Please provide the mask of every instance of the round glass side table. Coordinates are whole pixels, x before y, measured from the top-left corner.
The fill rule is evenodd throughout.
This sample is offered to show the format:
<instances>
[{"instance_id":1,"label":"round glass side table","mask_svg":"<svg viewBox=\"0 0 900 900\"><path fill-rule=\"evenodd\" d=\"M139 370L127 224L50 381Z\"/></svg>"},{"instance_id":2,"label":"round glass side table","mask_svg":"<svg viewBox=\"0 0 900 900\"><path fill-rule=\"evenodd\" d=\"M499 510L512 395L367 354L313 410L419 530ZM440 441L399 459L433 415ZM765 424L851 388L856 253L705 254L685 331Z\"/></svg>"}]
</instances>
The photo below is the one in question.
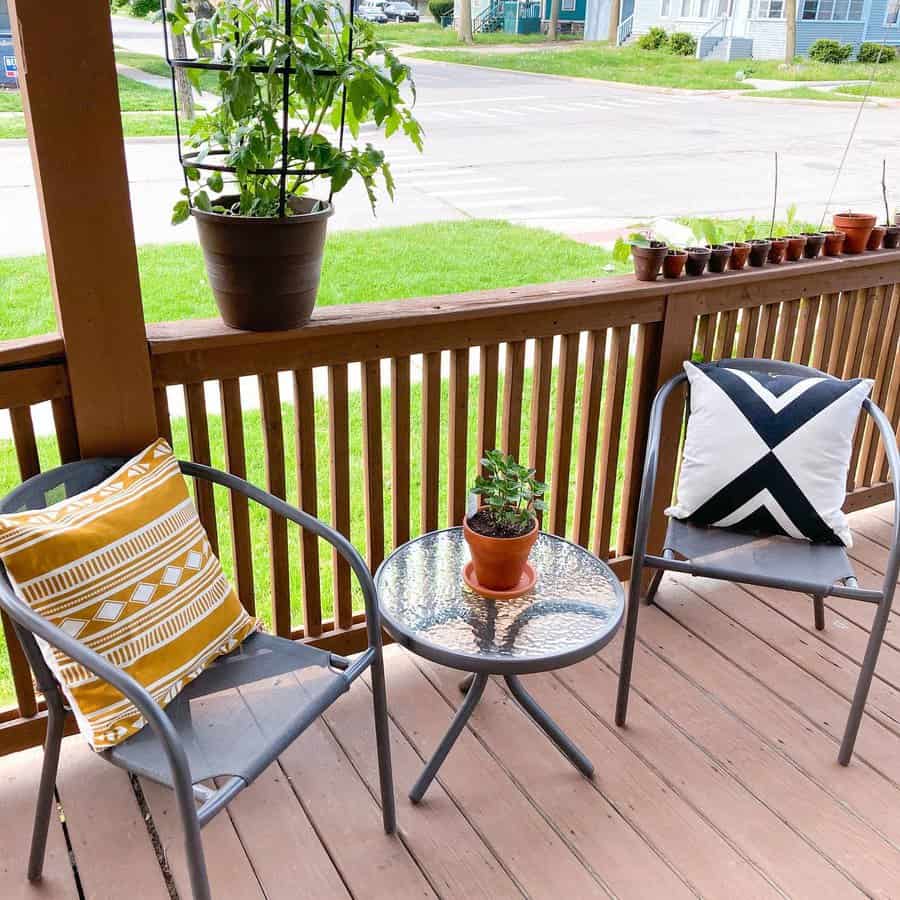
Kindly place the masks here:
<instances>
[{"instance_id":1,"label":"round glass side table","mask_svg":"<svg viewBox=\"0 0 900 900\"><path fill-rule=\"evenodd\" d=\"M448 731L409 794L413 802L420 801L480 699L490 675L502 676L516 700L574 765L587 777L593 777L593 765L528 693L517 676L554 670L577 663L598 651L613 638L621 622L625 604L624 589L608 565L583 548L561 538L541 532L528 558L539 574L534 588L518 599L496 600L478 595L464 584L461 572L470 555L460 527L428 533L398 548L382 563L375 576L384 627L396 641L414 653L433 661L471 674L460 684L466 695Z\"/></svg>"}]
</instances>

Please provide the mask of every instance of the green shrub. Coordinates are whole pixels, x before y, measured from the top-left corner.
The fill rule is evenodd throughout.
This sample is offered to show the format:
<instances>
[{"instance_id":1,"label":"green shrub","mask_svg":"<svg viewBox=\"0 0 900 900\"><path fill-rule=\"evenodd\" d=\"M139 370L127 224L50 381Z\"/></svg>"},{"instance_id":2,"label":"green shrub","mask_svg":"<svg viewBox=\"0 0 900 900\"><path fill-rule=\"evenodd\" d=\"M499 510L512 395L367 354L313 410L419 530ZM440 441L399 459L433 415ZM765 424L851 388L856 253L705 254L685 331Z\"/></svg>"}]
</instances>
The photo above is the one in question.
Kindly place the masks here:
<instances>
[{"instance_id":1,"label":"green shrub","mask_svg":"<svg viewBox=\"0 0 900 900\"><path fill-rule=\"evenodd\" d=\"M130 7L132 15L139 17L145 17L154 12L160 11L160 5L158 0L131 0Z\"/></svg>"},{"instance_id":2,"label":"green shrub","mask_svg":"<svg viewBox=\"0 0 900 900\"><path fill-rule=\"evenodd\" d=\"M659 50L667 47L669 41L669 37L663 28L654 26L645 34L640 37L637 43L639 48L645 50Z\"/></svg>"},{"instance_id":3,"label":"green shrub","mask_svg":"<svg viewBox=\"0 0 900 900\"><path fill-rule=\"evenodd\" d=\"M893 48L884 46L873 42L863 42L859 48L857 58L858 62L870 64L879 63L887 63L893 61L896 57L896 53Z\"/></svg>"},{"instance_id":4,"label":"green shrub","mask_svg":"<svg viewBox=\"0 0 900 900\"><path fill-rule=\"evenodd\" d=\"M670 35L668 43L669 49L674 55L683 56L694 56L697 49L697 41L690 33L684 32L675 32Z\"/></svg>"},{"instance_id":5,"label":"green shrub","mask_svg":"<svg viewBox=\"0 0 900 900\"><path fill-rule=\"evenodd\" d=\"M428 4L428 8L436 22L440 23L443 16L452 15L454 10L454 4L453 0L431 0Z\"/></svg>"},{"instance_id":6,"label":"green shrub","mask_svg":"<svg viewBox=\"0 0 900 900\"><path fill-rule=\"evenodd\" d=\"M841 45L838 41L831 39L818 39L811 46L809 50L809 58L815 61L825 63L838 64L846 62L852 54L854 48L849 44Z\"/></svg>"}]
</instances>

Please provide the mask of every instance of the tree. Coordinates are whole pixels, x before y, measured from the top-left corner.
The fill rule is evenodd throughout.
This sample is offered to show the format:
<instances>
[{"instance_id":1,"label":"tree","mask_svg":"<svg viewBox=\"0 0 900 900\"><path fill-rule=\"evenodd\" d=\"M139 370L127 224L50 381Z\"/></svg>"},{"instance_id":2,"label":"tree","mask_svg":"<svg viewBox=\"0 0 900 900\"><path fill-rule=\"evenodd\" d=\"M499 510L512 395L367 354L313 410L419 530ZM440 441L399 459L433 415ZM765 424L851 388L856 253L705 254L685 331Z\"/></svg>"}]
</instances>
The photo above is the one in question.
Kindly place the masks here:
<instances>
[{"instance_id":1,"label":"tree","mask_svg":"<svg viewBox=\"0 0 900 900\"><path fill-rule=\"evenodd\" d=\"M785 62L789 64L792 62L796 54L796 0L784 0L785 4L785 26L786 32L785 55Z\"/></svg>"},{"instance_id":2,"label":"tree","mask_svg":"<svg viewBox=\"0 0 900 900\"><path fill-rule=\"evenodd\" d=\"M611 47L617 46L618 42L618 31L620 23L621 11L621 0L610 0L609 22L608 29L608 42Z\"/></svg>"},{"instance_id":3,"label":"tree","mask_svg":"<svg viewBox=\"0 0 900 900\"><path fill-rule=\"evenodd\" d=\"M470 44L474 43L472 28L472 11L471 0L458 0L458 12L457 27L459 39L466 44Z\"/></svg>"},{"instance_id":4,"label":"tree","mask_svg":"<svg viewBox=\"0 0 900 900\"><path fill-rule=\"evenodd\" d=\"M560 7L560 0L551 0L550 17L548 27L547 36L548 40L553 41L558 39L558 34Z\"/></svg>"},{"instance_id":5,"label":"tree","mask_svg":"<svg viewBox=\"0 0 900 900\"><path fill-rule=\"evenodd\" d=\"M178 105L182 115L189 120L194 118L194 100L192 87L186 69L178 66L174 71ZM183 32L178 34L170 32L173 58L188 58L186 38ZM170 2L167 2L166 7L171 8Z\"/></svg>"}]
</instances>

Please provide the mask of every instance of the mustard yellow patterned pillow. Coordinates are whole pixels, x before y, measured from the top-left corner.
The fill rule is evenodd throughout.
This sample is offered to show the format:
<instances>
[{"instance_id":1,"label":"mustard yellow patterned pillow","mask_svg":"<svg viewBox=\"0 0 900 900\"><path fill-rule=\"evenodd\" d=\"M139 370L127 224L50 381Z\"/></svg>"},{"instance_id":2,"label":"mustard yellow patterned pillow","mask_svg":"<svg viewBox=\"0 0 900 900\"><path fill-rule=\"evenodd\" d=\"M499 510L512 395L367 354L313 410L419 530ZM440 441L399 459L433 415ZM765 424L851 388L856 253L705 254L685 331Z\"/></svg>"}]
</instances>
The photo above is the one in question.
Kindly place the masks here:
<instances>
[{"instance_id":1,"label":"mustard yellow patterned pillow","mask_svg":"<svg viewBox=\"0 0 900 900\"><path fill-rule=\"evenodd\" d=\"M45 509L0 516L0 557L19 596L41 615L135 678L162 708L218 657L236 648L258 625L243 609L211 549L170 446L161 438L98 486ZM140 713L122 694L57 650L39 641L43 655L69 701L81 732L97 751L124 741L146 724Z\"/></svg>"}]
</instances>

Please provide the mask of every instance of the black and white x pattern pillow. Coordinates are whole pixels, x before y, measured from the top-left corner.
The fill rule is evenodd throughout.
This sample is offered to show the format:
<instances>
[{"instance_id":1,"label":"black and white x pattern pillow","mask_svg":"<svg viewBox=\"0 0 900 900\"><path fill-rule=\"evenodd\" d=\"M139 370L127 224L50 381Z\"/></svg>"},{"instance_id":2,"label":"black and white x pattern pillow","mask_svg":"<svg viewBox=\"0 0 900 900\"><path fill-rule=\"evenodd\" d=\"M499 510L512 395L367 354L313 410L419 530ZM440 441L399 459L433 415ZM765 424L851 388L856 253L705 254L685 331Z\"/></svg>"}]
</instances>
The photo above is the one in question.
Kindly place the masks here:
<instances>
[{"instance_id":1,"label":"black and white x pattern pillow","mask_svg":"<svg viewBox=\"0 0 900 900\"><path fill-rule=\"evenodd\" d=\"M818 542L851 545L850 531L842 510L855 429L863 401L871 391L872 381L777 375L688 362L683 364L690 383L690 412L675 505L666 510L666 514L701 525L788 536Z\"/></svg>"}]
</instances>

